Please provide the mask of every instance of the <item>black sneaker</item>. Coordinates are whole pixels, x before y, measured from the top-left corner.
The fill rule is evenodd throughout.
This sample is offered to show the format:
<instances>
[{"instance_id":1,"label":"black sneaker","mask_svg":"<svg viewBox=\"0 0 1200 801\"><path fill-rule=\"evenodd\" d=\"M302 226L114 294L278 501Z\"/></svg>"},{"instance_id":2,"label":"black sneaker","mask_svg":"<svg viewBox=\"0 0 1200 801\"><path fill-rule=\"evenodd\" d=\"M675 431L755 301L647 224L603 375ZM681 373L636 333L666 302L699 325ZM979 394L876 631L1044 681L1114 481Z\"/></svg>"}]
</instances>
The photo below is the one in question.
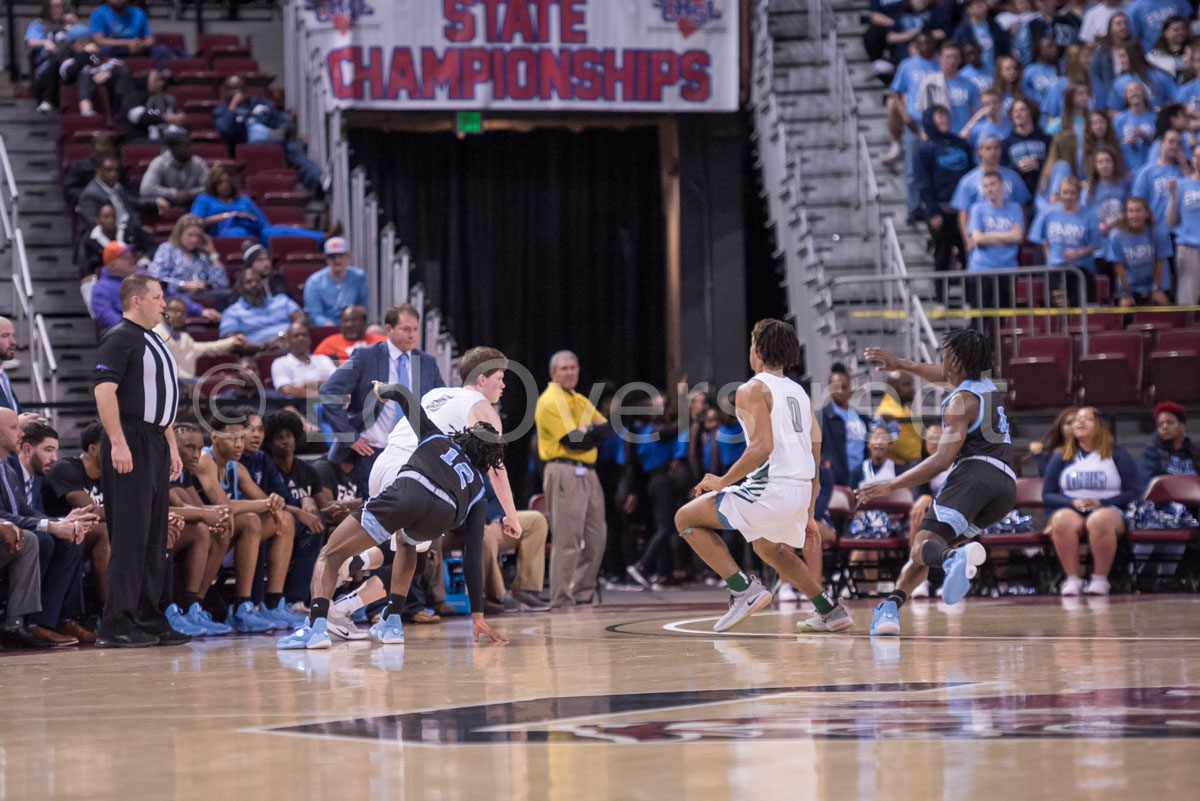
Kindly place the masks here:
<instances>
[{"instance_id":1,"label":"black sneaker","mask_svg":"<svg viewBox=\"0 0 1200 801\"><path fill-rule=\"evenodd\" d=\"M193 638L189 635L183 634L172 629L171 629L157 635L158 640L157 645L162 646L173 646L186 644Z\"/></svg>"},{"instance_id":2,"label":"black sneaker","mask_svg":"<svg viewBox=\"0 0 1200 801\"><path fill-rule=\"evenodd\" d=\"M130 633L110 636L101 635L95 642L95 648L138 648L158 645L159 637L142 631L135 631Z\"/></svg>"}]
</instances>

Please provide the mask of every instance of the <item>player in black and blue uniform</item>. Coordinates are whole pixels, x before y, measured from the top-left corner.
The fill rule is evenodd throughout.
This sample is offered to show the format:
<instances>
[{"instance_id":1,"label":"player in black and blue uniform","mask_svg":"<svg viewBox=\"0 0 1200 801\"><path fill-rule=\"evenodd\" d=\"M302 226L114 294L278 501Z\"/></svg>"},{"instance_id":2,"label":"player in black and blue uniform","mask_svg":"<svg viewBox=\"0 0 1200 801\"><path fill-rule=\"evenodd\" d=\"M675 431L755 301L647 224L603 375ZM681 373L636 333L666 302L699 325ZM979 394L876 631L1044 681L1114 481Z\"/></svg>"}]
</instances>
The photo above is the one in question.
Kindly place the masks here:
<instances>
[{"instance_id":1,"label":"player in black and blue uniform","mask_svg":"<svg viewBox=\"0 0 1200 801\"><path fill-rule=\"evenodd\" d=\"M380 399L399 401L406 421L414 422L419 444L394 481L338 525L320 554L313 574L311 614L303 626L277 643L280 649L317 649L331 647L326 620L341 563L374 545L382 545L397 533L397 548L391 576L390 600L379 622L370 628L372 639L385 644L403 644L401 616L416 562L416 546L461 526L464 537L463 565L472 615L473 641L482 633L498 643L507 641L492 630L483 615L483 532L486 520L483 475L491 468L503 469L503 444L495 428L482 421L460 432L443 433L426 415L419 402L406 386L375 384Z\"/></svg>"},{"instance_id":2,"label":"player in black and blue uniform","mask_svg":"<svg viewBox=\"0 0 1200 801\"><path fill-rule=\"evenodd\" d=\"M986 374L992 370L991 347L985 336L969 328L949 333L943 341L941 366L899 359L877 348L867 348L866 359L881 362L880 369L906 371L932 382L946 382L954 387L941 406L943 431L935 454L894 479L864 486L855 493L860 503L898 490L918 486L944 471L953 467L911 543L911 558L901 574L896 590L875 609L871 635L899 635L898 611L913 590L927 578L929 565L940 565L947 571L941 597L946 604L958 604L970 589L970 582L987 556L982 545L971 539L1012 511L1016 496L1016 476L1012 467L1013 453L1002 393Z\"/></svg>"}]
</instances>

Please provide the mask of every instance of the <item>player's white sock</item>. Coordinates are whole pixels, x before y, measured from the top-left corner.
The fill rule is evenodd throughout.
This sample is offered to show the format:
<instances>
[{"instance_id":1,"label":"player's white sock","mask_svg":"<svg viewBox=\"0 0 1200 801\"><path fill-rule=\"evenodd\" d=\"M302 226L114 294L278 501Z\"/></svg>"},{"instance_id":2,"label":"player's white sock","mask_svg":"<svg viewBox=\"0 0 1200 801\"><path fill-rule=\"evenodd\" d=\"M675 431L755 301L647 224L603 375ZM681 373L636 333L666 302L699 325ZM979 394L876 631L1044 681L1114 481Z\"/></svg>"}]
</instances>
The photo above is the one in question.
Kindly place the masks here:
<instances>
[{"instance_id":1,"label":"player's white sock","mask_svg":"<svg viewBox=\"0 0 1200 801\"><path fill-rule=\"evenodd\" d=\"M333 604L333 608L343 615L348 617L361 608L385 597L387 593L378 577L373 577L356 589Z\"/></svg>"},{"instance_id":2,"label":"player's white sock","mask_svg":"<svg viewBox=\"0 0 1200 801\"><path fill-rule=\"evenodd\" d=\"M376 569L382 566L384 559L384 555L382 549L378 547L372 547L359 554L359 558L362 559L364 569Z\"/></svg>"}]
</instances>

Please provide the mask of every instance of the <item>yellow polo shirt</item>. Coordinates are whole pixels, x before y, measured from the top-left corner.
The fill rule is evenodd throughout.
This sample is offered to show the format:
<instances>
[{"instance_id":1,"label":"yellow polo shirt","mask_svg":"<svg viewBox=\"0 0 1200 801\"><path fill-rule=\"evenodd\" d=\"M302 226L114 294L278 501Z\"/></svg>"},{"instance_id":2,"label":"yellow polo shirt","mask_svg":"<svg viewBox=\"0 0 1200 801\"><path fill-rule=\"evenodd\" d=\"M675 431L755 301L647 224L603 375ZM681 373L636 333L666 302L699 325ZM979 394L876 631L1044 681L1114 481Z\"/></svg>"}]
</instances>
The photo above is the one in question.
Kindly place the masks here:
<instances>
[{"instance_id":1,"label":"yellow polo shirt","mask_svg":"<svg viewBox=\"0 0 1200 801\"><path fill-rule=\"evenodd\" d=\"M921 458L922 446L922 439L915 426L911 423L899 423L899 435L892 443L889 449L889 457L898 465L905 465ZM886 395L875 411L875 417L888 416L899 419L914 417L911 407L903 406L890 395Z\"/></svg>"},{"instance_id":2,"label":"yellow polo shirt","mask_svg":"<svg viewBox=\"0 0 1200 801\"><path fill-rule=\"evenodd\" d=\"M552 381L539 398L536 406L535 419L537 429L539 457L544 461L555 459L568 459L594 464L598 455L598 449L578 450L567 448L559 441L566 435L582 426L607 422L584 395L573 391L567 391Z\"/></svg>"}]
</instances>

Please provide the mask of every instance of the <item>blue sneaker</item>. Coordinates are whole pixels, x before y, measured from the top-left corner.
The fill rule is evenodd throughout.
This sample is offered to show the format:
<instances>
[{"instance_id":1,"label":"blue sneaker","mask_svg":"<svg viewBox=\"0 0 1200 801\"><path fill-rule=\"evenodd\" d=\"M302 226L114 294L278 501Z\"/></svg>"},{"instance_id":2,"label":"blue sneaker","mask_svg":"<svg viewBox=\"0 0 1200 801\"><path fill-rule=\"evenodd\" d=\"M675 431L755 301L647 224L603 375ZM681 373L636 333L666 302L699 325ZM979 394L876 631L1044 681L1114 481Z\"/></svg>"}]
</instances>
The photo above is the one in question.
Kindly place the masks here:
<instances>
[{"instance_id":1,"label":"blue sneaker","mask_svg":"<svg viewBox=\"0 0 1200 801\"><path fill-rule=\"evenodd\" d=\"M172 603L165 611L165 615L171 628L179 633L193 637L204 636L207 632L203 629L191 623L184 615L176 603Z\"/></svg>"},{"instance_id":2,"label":"blue sneaker","mask_svg":"<svg viewBox=\"0 0 1200 801\"><path fill-rule=\"evenodd\" d=\"M257 606L256 613L262 618L272 623L274 629L293 629L301 626L308 617L292 613L288 608L285 600L281 599L275 608L270 608L264 603Z\"/></svg>"},{"instance_id":3,"label":"blue sneaker","mask_svg":"<svg viewBox=\"0 0 1200 801\"><path fill-rule=\"evenodd\" d=\"M234 629L230 625L214 621L209 613L198 602L194 602L184 616L189 623L202 629L206 635L222 635L231 633Z\"/></svg>"},{"instance_id":4,"label":"blue sneaker","mask_svg":"<svg viewBox=\"0 0 1200 801\"><path fill-rule=\"evenodd\" d=\"M292 633L278 640L277 648L281 650L299 650L303 649L312 650L327 649L331 647L331 640L327 630L327 623L325 618L319 618L311 624L306 617L303 623Z\"/></svg>"},{"instance_id":5,"label":"blue sneaker","mask_svg":"<svg viewBox=\"0 0 1200 801\"><path fill-rule=\"evenodd\" d=\"M274 628L274 624L258 615L252 602L246 601L235 608L230 605L227 619L236 631L241 632L259 633L269 631Z\"/></svg>"},{"instance_id":6,"label":"blue sneaker","mask_svg":"<svg viewBox=\"0 0 1200 801\"><path fill-rule=\"evenodd\" d=\"M878 605L874 612L870 629L870 635L899 636L900 630L898 615L898 608L895 602L885 600Z\"/></svg>"},{"instance_id":7,"label":"blue sneaker","mask_svg":"<svg viewBox=\"0 0 1200 801\"><path fill-rule=\"evenodd\" d=\"M986 559L986 551L982 545L975 541L954 550L951 556L944 561L943 565L946 575L942 588L942 601L950 606L959 603L970 590L970 582L977 573L977 566L982 564Z\"/></svg>"},{"instance_id":8,"label":"blue sneaker","mask_svg":"<svg viewBox=\"0 0 1200 801\"><path fill-rule=\"evenodd\" d=\"M383 644L404 644L404 638L402 621L399 614L391 614L370 627L370 635L373 640Z\"/></svg>"}]
</instances>

